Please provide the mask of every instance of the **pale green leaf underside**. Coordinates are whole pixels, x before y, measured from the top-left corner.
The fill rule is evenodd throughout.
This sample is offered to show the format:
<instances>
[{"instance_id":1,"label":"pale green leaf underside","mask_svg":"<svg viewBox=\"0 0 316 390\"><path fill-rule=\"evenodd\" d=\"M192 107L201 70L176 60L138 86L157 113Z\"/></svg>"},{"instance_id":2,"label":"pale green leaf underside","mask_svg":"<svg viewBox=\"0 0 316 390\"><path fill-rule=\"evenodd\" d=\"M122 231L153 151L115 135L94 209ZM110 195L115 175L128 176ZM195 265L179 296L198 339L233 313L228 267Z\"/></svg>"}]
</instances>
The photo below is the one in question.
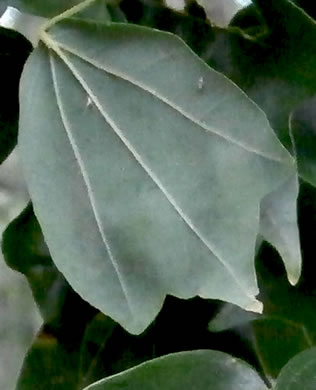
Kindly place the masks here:
<instances>
[{"instance_id":1,"label":"pale green leaf underside","mask_svg":"<svg viewBox=\"0 0 316 390\"><path fill-rule=\"evenodd\" d=\"M238 390L267 390L267 388L262 380L256 372L249 366L240 360L221 352L208 350L196 350L198 351L176 353L144 363L136 367L100 381L87 387L85 390L112 390L116 389L127 390L154 390L158 389L171 390Z\"/></svg>"},{"instance_id":2,"label":"pale green leaf underside","mask_svg":"<svg viewBox=\"0 0 316 390\"><path fill-rule=\"evenodd\" d=\"M21 104L19 144L31 197L54 261L73 287L89 302L115 319L131 332L139 333L153 320L167 293L186 298L197 295L224 300L248 309L260 310L260 305L254 298L258 292L253 261L255 243L259 227L260 200L295 174L293 160L275 137L264 115L234 84L207 66L179 39L173 35L130 25L118 24L100 25L75 21L63 21L42 36L44 43L31 56L24 70L21 86Z\"/></svg>"}]
</instances>

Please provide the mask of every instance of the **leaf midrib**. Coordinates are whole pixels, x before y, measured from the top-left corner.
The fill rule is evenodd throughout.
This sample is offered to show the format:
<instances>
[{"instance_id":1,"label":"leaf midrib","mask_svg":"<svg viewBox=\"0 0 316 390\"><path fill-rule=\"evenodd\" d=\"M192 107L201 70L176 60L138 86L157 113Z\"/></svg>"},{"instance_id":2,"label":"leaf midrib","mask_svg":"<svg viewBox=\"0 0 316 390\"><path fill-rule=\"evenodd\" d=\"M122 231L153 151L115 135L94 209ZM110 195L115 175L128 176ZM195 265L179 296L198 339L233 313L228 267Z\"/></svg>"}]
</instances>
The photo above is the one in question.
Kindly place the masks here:
<instances>
[{"instance_id":1,"label":"leaf midrib","mask_svg":"<svg viewBox=\"0 0 316 390\"><path fill-rule=\"evenodd\" d=\"M78 147L71 131L71 126L68 122L61 98L56 75L56 70L54 65L52 56L50 54L50 64L54 89L56 98L57 105L62 123L73 151L76 160L79 166L82 177L86 187L91 206L96 222L99 234L106 249L120 284L125 297L128 309L133 317L132 303L131 305L128 293L128 289L123 279L119 270L119 265L113 254L105 232L103 224L98 212L97 203L94 196L88 173L85 167L85 165Z\"/></svg>"}]
</instances>

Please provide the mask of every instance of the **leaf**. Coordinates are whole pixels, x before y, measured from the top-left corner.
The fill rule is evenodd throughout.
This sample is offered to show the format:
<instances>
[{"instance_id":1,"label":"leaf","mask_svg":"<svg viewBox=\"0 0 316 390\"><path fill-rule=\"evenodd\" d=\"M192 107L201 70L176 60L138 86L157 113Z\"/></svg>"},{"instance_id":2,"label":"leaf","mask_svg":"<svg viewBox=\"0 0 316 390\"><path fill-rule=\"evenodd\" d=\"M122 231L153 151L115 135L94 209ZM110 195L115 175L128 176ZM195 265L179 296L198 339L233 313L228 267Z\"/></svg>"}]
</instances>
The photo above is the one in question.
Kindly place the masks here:
<instances>
[{"instance_id":1,"label":"leaf","mask_svg":"<svg viewBox=\"0 0 316 390\"><path fill-rule=\"evenodd\" d=\"M6 262L8 266L17 271L23 273L26 277L45 324L56 333L62 334L71 341L80 330L85 327L85 322L96 312L73 291L63 276L57 269L50 256L46 245L38 222L33 212L32 204L29 204L16 219L12 221L3 233L2 242L2 251ZM72 329L75 325L76 331Z\"/></svg>"},{"instance_id":2,"label":"leaf","mask_svg":"<svg viewBox=\"0 0 316 390\"><path fill-rule=\"evenodd\" d=\"M284 262L285 267L287 271L288 278L292 286L296 284L301 273L301 258L299 234L297 223L297 219L296 206L299 186L296 172L291 178L276 190L266 196L261 203L260 226L260 232L264 238L274 246L278 251Z\"/></svg>"},{"instance_id":3,"label":"leaf","mask_svg":"<svg viewBox=\"0 0 316 390\"><path fill-rule=\"evenodd\" d=\"M49 18L56 16L84 2L84 0L44 0L46 1L38 0L8 0L8 3L22 12L28 13ZM91 7L77 15L79 17L83 17L87 19L99 20L104 22L108 20L122 21L122 13L117 5L116 6L117 1L113 1L113 4L106 4L110 1L102 0L91 0Z\"/></svg>"},{"instance_id":4,"label":"leaf","mask_svg":"<svg viewBox=\"0 0 316 390\"><path fill-rule=\"evenodd\" d=\"M135 389L150 390L158 389L173 390L188 389L203 390L207 389L218 390L263 390L267 388L257 373L249 366L242 361L221 352L208 350L199 350L201 351L182 352L162 357L142 364L136 367L98 382L86 388L85 390L98 390L127 389L131 390Z\"/></svg>"},{"instance_id":5,"label":"leaf","mask_svg":"<svg viewBox=\"0 0 316 390\"><path fill-rule=\"evenodd\" d=\"M258 229L260 200L295 173L293 160L274 135L264 115L243 93L224 77L208 67L175 36L135 26L119 24L98 25L76 21L65 21L43 35L44 44L35 50L25 69L21 86L21 113L19 146L34 207L55 263L73 287L85 299L121 324L132 333L139 333L147 327L160 309L166 294L187 298L197 295L224 300L250 310L260 310L260 304L254 299L258 292L253 263L254 250Z\"/></svg>"},{"instance_id":6,"label":"leaf","mask_svg":"<svg viewBox=\"0 0 316 390\"><path fill-rule=\"evenodd\" d=\"M241 326L246 325L256 318L258 316L254 313L243 310L237 306L230 304L225 304L212 320L209 323L208 327L209 331L214 332L220 332L225 331L229 329Z\"/></svg>"},{"instance_id":7,"label":"leaf","mask_svg":"<svg viewBox=\"0 0 316 390\"><path fill-rule=\"evenodd\" d=\"M51 17L55 16L80 3L83 0L47 0L44 2L41 0L9 0L9 4L14 7L23 12L46 17Z\"/></svg>"},{"instance_id":8,"label":"leaf","mask_svg":"<svg viewBox=\"0 0 316 390\"><path fill-rule=\"evenodd\" d=\"M80 353L80 362L78 378L78 387L82 389L91 383L105 376L105 370L107 370L113 361L114 351L109 352L106 348L108 343L115 332L118 326L116 323L109 318L99 313L95 317L87 327L83 338ZM110 362L104 361L104 357L103 354L105 350L106 352L105 356L110 356Z\"/></svg>"},{"instance_id":9,"label":"leaf","mask_svg":"<svg viewBox=\"0 0 316 390\"><path fill-rule=\"evenodd\" d=\"M44 331L41 331L29 351L24 361L20 376L15 390L33 390L31 389L42 390L54 389L63 390L77 390L77 380L78 354L74 351L69 350L63 345L52 335Z\"/></svg>"},{"instance_id":10,"label":"leaf","mask_svg":"<svg viewBox=\"0 0 316 390\"><path fill-rule=\"evenodd\" d=\"M275 390L314 390L316 385L315 373L316 365L316 347L309 349L302 352L289 361L287 365L283 368L278 378Z\"/></svg>"},{"instance_id":11,"label":"leaf","mask_svg":"<svg viewBox=\"0 0 316 390\"><path fill-rule=\"evenodd\" d=\"M148 6L140 0L133 0L134 9L130 0L122 0L121 7L126 15L129 22L148 26L172 32L178 35L205 61L213 68L223 73L247 93L264 111L281 141L290 151L292 147L288 126L290 113L306 99L313 96L316 91L316 82L314 71L316 64L316 23L301 9L288 0L266 0L258 1L237 13L232 22L232 26L226 29L219 28L212 26L200 19L191 18L161 7ZM313 6L305 0L304 5L309 11Z\"/></svg>"},{"instance_id":12,"label":"leaf","mask_svg":"<svg viewBox=\"0 0 316 390\"><path fill-rule=\"evenodd\" d=\"M191 16L194 17L207 21L207 16L205 8L204 10L204 5L200 5L196 0L191 0L186 2L185 1L185 5L184 9L185 13L186 13Z\"/></svg>"},{"instance_id":13,"label":"leaf","mask_svg":"<svg viewBox=\"0 0 316 390\"><path fill-rule=\"evenodd\" d=\"M47 323L54 323L60 315L61 308L65 298L65 292L67 288L67 283L63 277L55 267L49 254L43 238L39 224L33 212L32 204L29 204L16 219L11 222L3 233L1 247L3 255L7 265L13 269L24 274L27 279L43 319Z\"/></svg>"},{"instance_id":14,"label":"leaf","mask_svg":"<svg viewBox=\"0 0 316 390\"><path fill-rule=\"evenodd\" d=\"M42 266L52 266L53 264L46 245L45 244L41 230L37 220L33 212L33 208L30 202L27 207L7 226L2 236L1 248L7 265L14 270L27 275L31 272L32 269Z\"/></svg>"},{"instance_id":15,"label":"leaf","mask_svg":"<svg viewBox=\"0 0 316 390\"><path fill-rule=\"evenodd\" d=\"M315 151L316 143L316 117L315 112L316 102L316 98L314 97L306 101L291 114L290 121L290 128L293 139L299 172L300 176L306 181L315 187L316 187L316 168L315 159L316 155Z\"/></svg>"},{"instance_id":16,"label":"leaf","mask_svg":"<svg viewBox=\"0 0 316 390\"><path fill-rule=\"evenodd\" d=\"M128 22L135 24L158 29L176 34L186 42L194 52L200 56L206 53L214 38L214 33L217 29L201 18L201 10L193 10L190 6L191 2L186 8L186 13L178 12L165 6L162 0L158 1L128 0L121 0L120 4L120 8L125 15Z\"/></svg>"},{"instance_id":17,"label":"leaf","mask_svg":"<svg viewBox=\"0 0 316 390\"><path fill-rule=\"evenodd\" d=\"M241 328L240 336L243 340L244 346L249 337L253 349L254 349L256 356L260 363L263 372L267 378L276 378L285 364L293 357L300 352L313 345L312 335L307 329L304 323L295 322L285 318L266 315L262 318L255 317L252 313L248 313L232 305L226 304L220 312L210 321L208 329L212 332L222 332L232 328Z\"/></svg>"},{"instance_id":18,"label":"leaf","mask_svg":"<svg viewBox=\"0 0 316 390\"><path fill-rule=\"evenodd\" d=\"M119 373L151 359L174 352L199 349L220 348L228 348L229 354L237 353L237 357L243 356L239 339L216 334L213 338L207 330L207 323L218 306L217 302L196 298L189 300L182 300L168 296L161 311L151 326L141 336L135 336L128 333L121 327L107 316L99 313L87 327L82 344L81 353L81 364L79 376L81 389L102 378Z\"/></svg>"},{"instance_id":19,"label":"leaf","mask_svg":"<svg viewBox=\"0 0 316 390\"><path fill-rule=\"evenodd\" d=\"M259 319L252 321L252 327L254 335L254 339L257 355L266 376L276 378L284 365L293 357L298 353L311 346L311 341L307 332L303 324L296 323L282 318L266 317L268 318Z\"/></svg>"},{"instance_id":20,"label":"leaf","mask_svg":"<svg viewBox=\"0 0 316 390\"><path fill-rule=\"evenodd\" d=\"M304 214L306 213L310 218L305 220L306 225L304 233L308 229L312 229L305 237L303 248L305 249L304 254L304 268L299 284L294 287L289 284L287 280L285 271L280 258L275 250L267 244L263 245L257 258L256 267L260 292L259 299L264 302L264 315L270 317L270 316L279 318L283 321L296 324L302 328L310 340L311 344L315 344L316 340L316 330L315 326L316 320L316 314L314 308L316 303L315 294L315 287L313 275L314 269L314 244L312 248L307 247L312 244L307 241L314 241L313 237L314 225L314 207L304 209ZM308 253L310 249L311 253Z\"/></svg>"},{"instance_id":21,"label":"leaf","mask_svg":"<svg viewBox=\"0 0 316 390\"><path fill-rule=\"evenodd\" d=\"M239 23L244 28L254 19L256 23L244 34L240 31L232 28L226 30L211 26L200 19L192 18L157 6L144 4L140 1L122 1L121 6L130 22L157 28L176 33L199 55L206 60L212 66L225 73L236 82L261 105L262 104L280 137L287 145L289 136L288 118L291 108L287 109L284 102L295 98L296 105L301 95L297 89L304 85L306 95L315 90L312 80L304 81L305 75L314 69L313 63L314 53L313 45L314 25L299 9L290 4L281 8L286 17L290 17L290 24L283 24L280 32L284 35L287 30L290 36L289 45L282 53L287 59L284 64L290 64L294 69L294 74L288 72L284 67L279 47L284 45L274 43L279 41L278 35L280 28L279 24L275 26L271 21L274 13L280 13L279 5L274 2L270 5L269 12L264 12L270 28L265 25L260 9L269 8L269 2L260 3L260 8L253 5L242 11L242 15L238 14L234 23ZM268 196L261 205L261 234L279 250L287 269L289 281L293 284L297 283L300 273L301 254L297 225L296 209L291 209L296 202L298 190L297 180L294 176L291 181L281 186L279 190ZM300 50L301 44L290 44L298 38L294 35L298 19L304 36L304 57L307 52L311 62L305 63L296 70L297 58L291 53ZM250 31L257 34L254 38L249 38ZM284 90L291 85L291 94ZM280 85L280 79L285 79L284 85ZM272 98L277 101L270 105ZM298 78L300 83L292 82Z\"/></svg>"},{"instance_id":22,"label":"leaf","mask_svg":"<svg viewBox=\"0 0 316 390\"><path fill-rule=\"evenodd\" d=\"M24 274L27 279L44 322L52 325L59 322L63 304L65 300L69 286L63 277L53 263L45 244L41 230L33 211L31 202L17 218L12 221L3 233L2 242L2 252L7 265L13 269Z\"/></svg>"},{"instance_id":23,"label":"leaf","mask_svg":"<svg viewBox=\"0 0 316 390\"><path fill-rule=\"evenodd\" d=\"M262 318L255 317L252 313L248 313L232 305L226 304L220 312L210 321L208 329L212 332L222 332L232 328L240 328L239 336L243 341L243 345L246 345L246 341L250 340L251 344L256 356L260 363L263 372L267 378L276 378L285 364L294 356L305 349L313 346L313 334L307 329L308 325L308 321L304 322L295 322L285 317L283 318L279 312L280 317L266 315Z\"/></svg>"},{"instance_id":24,"label":"leaf","mask_svg":"<svg viewBox=\"0 0 316 390\"><path fill-rule=\"evenodd\" d=\"M203 59L217 70L222 72L231 79L240 87L263 109L282 143L290 150L293 149L289 135L289 114L305 100L313 96L316 92L316 80L314 71L316 64L316 22L290 0L255 0L258 23L257 27L252 27L255 32L255 36L250 36L235 28L228 30L218 31L215 38L204 52ZM244 14L244 21L248 17L254 17L254 10L250 6L248 12ZM243 27L242 23L239 19L239 24Z\"/></svg>"},{"instance_id":25,"label":"leaf","mask_svg":"<svg viewBox=\"0 0 316 390\"><path fill-rule=\"evenodd\" d=\"M15 146L17 141L18 123L18 115L19 109L18 96L19 82L23 67L26 60L31 51L32 47L30 43L19 33L0 27L0 73L2 78L1 87L1 92L2 96L0 110L0 164L4 161L11 152Z\"/></svg>"},{"instance_id":26,"label":"leaf","mask_svg":"<svg viewBox=\"0 0 316 390\"><path fill-rule=\"evenodd\" d=\"M316 19L316 10L315 3L308 0L296 0L296 4L300 7L312 17L315 19Z\"/></svg>"}]
</instances>

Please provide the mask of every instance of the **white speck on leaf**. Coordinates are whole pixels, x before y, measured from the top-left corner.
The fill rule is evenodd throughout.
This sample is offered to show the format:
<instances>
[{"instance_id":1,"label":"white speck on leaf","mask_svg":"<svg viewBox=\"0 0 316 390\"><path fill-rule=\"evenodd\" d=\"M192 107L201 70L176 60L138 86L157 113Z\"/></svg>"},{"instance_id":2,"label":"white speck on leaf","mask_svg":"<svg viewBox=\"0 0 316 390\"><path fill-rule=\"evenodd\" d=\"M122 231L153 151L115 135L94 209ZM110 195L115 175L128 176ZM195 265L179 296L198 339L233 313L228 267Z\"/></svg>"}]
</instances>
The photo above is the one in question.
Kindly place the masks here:
<instances>
[{"instance_id":1,"label":"white speck on leaf","mask_svg":"<svg viewBox=\"0 0 316 390\"><path fill-rule=\"evenodd\" d=\"M87 97L86 108L90 108L93 104L92 100L90 96Z\"/></svg>"},{"instance_id":2,"label":"white speck on leaf","mask_svg":"<svg viewBox=\"0 0 316 390\"><path fill-rule=\"evenodd\" d=\"M205 77L201 76L198 81L198 89L201 90L204 88L204 78Z\"/></svg>"}]
</instances>

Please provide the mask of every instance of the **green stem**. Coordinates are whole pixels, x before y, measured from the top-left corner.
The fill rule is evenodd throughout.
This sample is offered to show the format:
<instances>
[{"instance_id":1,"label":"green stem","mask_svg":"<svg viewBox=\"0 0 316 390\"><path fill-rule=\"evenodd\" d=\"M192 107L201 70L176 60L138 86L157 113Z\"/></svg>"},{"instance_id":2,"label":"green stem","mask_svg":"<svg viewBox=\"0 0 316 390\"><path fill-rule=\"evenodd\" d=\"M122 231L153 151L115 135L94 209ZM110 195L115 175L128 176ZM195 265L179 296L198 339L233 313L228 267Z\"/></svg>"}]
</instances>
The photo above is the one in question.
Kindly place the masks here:
<instances>
[{"instance_id":1,"label":"green stem","mask_svg":"<svg viewBox=\"0 0 316 390\"><path fill-rule=\"evenodd\" d=\"M65 11L49 20L48 22L43 25L40 35L41 36L43 31L44 32L46 31L50 28L57 23L66 18L70 18L74 15L82 11L87 8L95 2L97 0L86 0L82 2Z\"/></svg>"}]
</instances>

